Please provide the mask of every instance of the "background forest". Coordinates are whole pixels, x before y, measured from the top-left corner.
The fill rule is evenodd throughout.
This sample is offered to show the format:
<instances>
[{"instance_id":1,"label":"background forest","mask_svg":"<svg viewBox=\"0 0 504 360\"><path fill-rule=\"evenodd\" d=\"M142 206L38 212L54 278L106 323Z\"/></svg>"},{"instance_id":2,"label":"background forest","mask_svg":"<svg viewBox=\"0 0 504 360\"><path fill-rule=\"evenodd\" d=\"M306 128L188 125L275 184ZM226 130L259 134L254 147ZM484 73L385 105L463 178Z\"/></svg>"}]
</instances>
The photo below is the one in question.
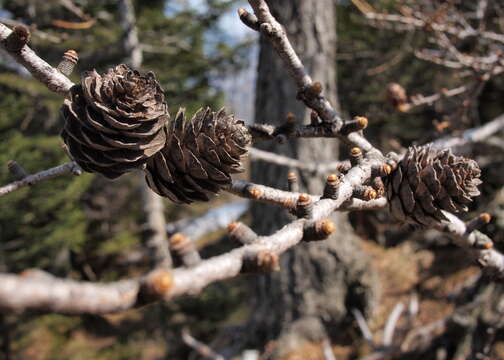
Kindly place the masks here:
<instances>
[{"instance_id":1,"label":"background forest","mask_svg":"<svg viewBox=\"0 0 504 360\"><path fill-rule=\"evenodd\" d=\"M407 359L474 359L477 352L489 359L504 359L503 287L482 274L463 252L438 233L396 224L385 211L349 213L350 224L357 235L356 243L374 280L361 280L364 275L340 274L350 294L342 299L342 316L325 323L330 345L337 359L356 359L370 354L373 347L362 337L353 309L364 315L378 342L391 312L398 303L417 304L419 309L413 319L402 319L396 333L442 321L444 326L428 333L429 341ZM450 68L421 56L419 50L436 46L426 29L408 30L394 23L365 17L370 5L363 1L329 1L334 5L336 24L332 30L338 53L332 64L336 70L337 100L345 116L367 116L370 124L366 132L370 141L385 152L400 152L409 145L421 144L482 126L504 113L504 77L498 73L483 80L474 69ZM113 181L86 172L79 176L62 176L9 194L0 199L0 271L15 273L37 267L58 276L91 281L111 281L145 273L150 265L146 250L153 235L147 225L141 177L130 175ZM113 315L63 315L38 312L0 313L0 359L194 359L202 357L182 340L184 329L190 329L191 335L219 351L233 346L232 334L240 331L265 301L257 298L257 281L267 280L267 275L251 275L210 285L198 296L180 298ZM229 20L244 3L236 0L173 1L169 0L131 1L142 52L141 71L153 71L165 92L172 117L181 106L191 114L204 105L216 109L225 106L251 124L255 120L250 97L256 87L258 37L238 22ZM81 72L94 69L101 72L114 65L131 61L123 10L116 0L0 0L0 21L10 27L23 22L31 29L30 46L49 63L56 66L67 49L76 49L80 59L71 77L77 83ZM0 51L0 165L0 186L13 180L5 164L14 159L31 174L69 161L60 143L62 97L49 91L6 54ZM495 217L483 230L493 239L496 248L504 251L504 144L501 133L466 148L466 155L476 158L483 170L482 196L472 204L467 219L486 211ZM246 213L247 203L225 192L211 202L186 206L163 201L168 229L182 219L192 218L231 203L222 222L240 219L247 224L257 224L257 209ZM192 237L204 259L237 247L226 235L225 222L220 230ZM258 320L260 331L243 341L237 359L244 349L258 350L266 360L282 330ZM281 354L282 359L328 359L321 338L304 336L292 350ZM376 0L371 5L379 13L397 13L406 4L435 18L442 7L434 0L424 7L398 0ZM493 32L504 34L504 5L489 0L482 19ZM502 41L494 48L470 36L456 44L460 53L469 54L504 51ZM407 110L393 96L390 83L399 83L409 94L440 95L433 102L409 97ZM268 173L252 155L242 179ZM476 1L462 0L449 3L462 13L477 13ZM446 96L446 90L467 85L467 90L455 96ZM281 6L289 1L280 1L275 14L282 20ZM284 17L294 21L298 15L293 11ZM304 174L323 179L327 174ZM256 113L262 110L258 99Z\"/></svg>"}]
</instances>

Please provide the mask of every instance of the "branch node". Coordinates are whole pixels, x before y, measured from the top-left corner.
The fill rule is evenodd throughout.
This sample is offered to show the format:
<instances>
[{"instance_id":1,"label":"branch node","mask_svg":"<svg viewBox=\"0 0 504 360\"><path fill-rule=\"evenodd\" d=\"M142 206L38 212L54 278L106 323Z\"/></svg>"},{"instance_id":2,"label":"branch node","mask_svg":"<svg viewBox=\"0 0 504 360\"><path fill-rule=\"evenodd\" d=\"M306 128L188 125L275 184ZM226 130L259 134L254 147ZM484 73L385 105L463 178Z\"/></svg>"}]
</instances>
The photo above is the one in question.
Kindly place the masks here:
<instances>
[{"instance_id":1,"label":"branch node","mask_svg":"<svg viewBox=\"0 0 504 360\"><path fill-rule=\"evenodd\" d=\"M30 31L25 25L19 25L14 27L13 31L11 32L5 40L5 48L10 52L15 53L19 53L23 47L27 44L30 38Z\"/></svg>"},{"instance_id":2,"label":"branch node","mask_svg":"<svg viewBox=\"0 0 504 360\"><path fill-rule=\"evenodd\" d=\"M322 198L333 199L333 200L337 199L338 195L338 191L341 181L338 175L334 174L332 174L327 177Z\"/></svg>"},{"instance_id":3,"label":"branch node","mask_svg":"<svg viewBox=\"0 0 504 360\"><path fill-rule=\"evenodd\" d=\"M288 191L291 192L299 192L299 187L298 178L295 172L289 172L287 177L288 185Z\"/></svg>"},{"instance_id":4,"label":"branch node","mask_svg":"<svg viewBox=\"0 0 504 360\"><path fill-rule=\"evenodd\" d=\"M256 252L249 252L244 254L242 268L242 273L259 273L257 272L267 273L280 270L279 260L279 256L275 253L271 251L267 250Z\"/></svg>"},{"instance_id":5,"label":"branch node","mask_svg":"<svg viewBox=\"0 0 504 360\"><path fill-rule=\"evenodd\" d=\"M363 200L367 201L376 199L378 195L376 190L369 186L365 186L359 185L361 186L356 186L354 189L353 196L362 200Z\"/></svg>"},{"instance_id":6,"label":"branch node","mask_svg":"<svg viewBox=\"0 0 504 360\"><path fill-rule=\"evenodd\" d=\"M466 234L469 234L475 230L480 230L482 227L490 222L492 217L489 213L482 213L482 214L466 223Z\"/></svg>"},{"instance_id":7,"label":"branch node","mask_svg":"<svg viewBox=\"0 0 504 360\"><path fill-rule=\"evenodd\" d=\"M346 121L340 131L342 135L346 136L354 132L360 131L364 129L368 126L368 119L365 117L360 116L356 116L353 120Z\"/></svg>"},{"instance_id":8,"label":"branch node","mask_svg":"<svg viewBox=\"0 0 504 360\"><path fill-rule=\"evenodd\" d=\"M372 186L373 188L376 192L376 198L380 198L380 197L384 196L385 192L385 186L383 181L381 177L374 177L372 181Z\"/></svg>"},{"instance_id":9,"label":"branch node","mask_svg":"<svg viewBox=\"0 0 504 360\"><path fill-rule=\"evenodd\" d=\"M378 164L372 167L372 176L375 177L385 177L389 175L392 171L392 166L388 163L380 163L382 164Z\"/></svg>"},{"instance_id":10,"label":"branch node","mask_svg":"<svg viewBox=\"0 0 504 360\"><path fill-rule=\"evenodd\" d=\"M142 282L141 287L138 298L139 305L151 302L155 300L163 298L170 290L174 284L174 278L172 273L166 270L162 269L158 269L153 271L144 278Z\"/></svg>"},{"instance_id":11,"label":"branch node","mask_svg":"<svg viewBox=\"0 0 504 360\"><path fill-rule=\"evenodd\" d=\"M181 233L177 233L168 238L170 249L176 256L180 260L183 265L187 267L191 267L197 265L201 260L200 256L196 248L194 242L190 238L185 235Z\"/></svg>"},{"instance_id":12,"label":"branch node","mask_svg":"<svg viewBox=\"0 0 504 360\"><path fill-rule=\"evenodd\" d=\"M9 160L7 164L8 169L11 174L16 181L17 181L21 180L25 178L29 175L23 167L19 165L16 161L13 160Z\"/></svg>"},{"instance_id":13,"label":"branch node","mask_svg":"<svg viewBox=\"0 0 504 360\"><path fill-rule=\"evenodd\" d=\"M233 222L228 225L227 230L230 238L241 243L245 245L252 244L258 240L258 235L251 229L246 225L240 222Z\"/></svg>"},{"instance_id":14,"label":"branch node","mask_svg":"<svg viewBox=\"0 0 504 360\"><path fill-rule=\"evenodd\" d=\"M58 64L57 69L58 70L63 74L67 76L71 75L79 59L77 52L74 50L69 50L64 53L64 54L60 63Z\"/></svg>"},{"instance_id":15,"label":"branch node","mask_svg":"<svg viewBox=\"0 0 504 360\"><path fill-rule=\"evenodd\" d=\"M255 15L249 12L243 8L239 8L238 10L238 14L241 21L247 26L252 29L259 32L260 28L259 21Z\"/></svg>"},{"instance_id":16,"label":"branch node","mask_svg":"<svg viewBox=\"0 0 504 360\"><path fill-rule=\"evenodd\" d=\"M260 33L261 32L265 34L265 35L269 36L273 35L273 28L271 24L267 23L261 23L259 26Z\"/></svg>"},{"instance_id":17,"label":"branch node","mask_svg":"<svg viewBox=\"0 0 504 360\"><path fill-rule=\"evenodd\" d=\"M253 186L248 186L245 188L245 192L250 198L258 200L262 195L262 192L260 188Z\"/></svg>"},{"instance_id":18,"label":"branch node","mask_svg":"<svg viewBox=\"0 0 504 360\"><path fill-rule=\"evenodd\" d=\"M321 122L318 113L316 111L312 110L310 114L310 123L312 126L316 126L320 125Z\"/></svg>"},{"instance_id":19,"label":"branch node","mask_svg":"<svg viewBox=\"0 0 504 360\"><path fill-rule=\"evenodd\" d=\"M303 240L307 242L315 241L319 241L327 239L331 234L335 232L336 228L334 222L328 219L323 220L307 222L304 227Z\"/></svg>"},{"instance_id":20,"label":"branch node","mask_svg":"<svg viewBox=\"0 0 504 360\"><path fill-rule=\"evenodd\" d=\"M303 99L303 98L308 99L315 99L320 97L323 90L323 85L319 82L313 82L301 90L298 94L298 98Z\"/></svg>"},{"instance_id":21,"label":"branch node","mask_svg":"<svg viewBox=\"0 0 504 360\"><path fill-rule=\"evenodd\" d=\"M313 202L311 198L308 194L300 194L297 201L296 206L296 215L300 218L311 219L313 216Z\"/></svg>"},{"instance_id":22,"label":"branch node","mask_svg":"<svg viewBox=\"0 0 504 360\"><path fill-rule=\"evenodd\" d=\"M358 147L353 147L350 152L350 160L352 167L353 167L361 163L364 157L363 156L362 150Z\"/></svg>"},{"instance_id":23,"label":"branch node","mask_svg":"<svg viewBox=\"0 0 504 360\"><path fill-rule=\"evenodd\" d=\"M492 240L486 235L478 231L474 233L475 237L475 241L473 245L474 249L485 250L492 249L494 245Z\"/></svg>"}]
</instances>

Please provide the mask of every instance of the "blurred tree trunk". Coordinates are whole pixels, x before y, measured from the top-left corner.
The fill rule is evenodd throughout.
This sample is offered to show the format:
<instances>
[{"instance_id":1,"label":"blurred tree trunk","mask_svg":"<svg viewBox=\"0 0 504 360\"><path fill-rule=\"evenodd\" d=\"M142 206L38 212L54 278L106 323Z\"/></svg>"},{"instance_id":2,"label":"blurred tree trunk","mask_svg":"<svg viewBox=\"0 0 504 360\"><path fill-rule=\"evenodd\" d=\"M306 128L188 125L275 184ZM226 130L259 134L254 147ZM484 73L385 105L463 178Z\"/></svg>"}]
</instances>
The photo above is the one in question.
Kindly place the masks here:
<instances>
[{"instance_id":1,"label":"blurred tree trunk","mask_svg":"<svg viewBox=\"0 0 504 360\"><path fill-rule=\"evenodd\" d=\"M280 272L256 277L253 292L255 299L250 329L253 343L259 345L276 338L280 335L285 342L280 347L287 352L292 344L300 344L300 340L319 341L348 318L351 308L358 308L368 313L376 296L376 287L366 254L361 249L345 214L336 214L333 218L337 226L337 232L329 240L318 243L302 244L282 256ZM333 0L269 0L269 5L274 15L286 28L289 38L315 81L320 81L324 87L324 93L337 107L336 68L336 9ZM309 121L309 113L301 102L296 100L296 87L286 71L284 65L266 39L261 37L257 85L256 110L256 121L280 124L289 112L295 114L298 121ZM335 139L291 140L284 144L272 142L261 144L262 149L294 157L303 161L321 163L337 159L339 144ZM263 204L255 204L253 208L253 229L262 234L270 234L289 221L285 211ZM252 181L286 189L288 168L259 162L252 165ZM301 190L315 194L322 194L325 179L305 173L299 174Z\"/></svg>"}]
</instances>

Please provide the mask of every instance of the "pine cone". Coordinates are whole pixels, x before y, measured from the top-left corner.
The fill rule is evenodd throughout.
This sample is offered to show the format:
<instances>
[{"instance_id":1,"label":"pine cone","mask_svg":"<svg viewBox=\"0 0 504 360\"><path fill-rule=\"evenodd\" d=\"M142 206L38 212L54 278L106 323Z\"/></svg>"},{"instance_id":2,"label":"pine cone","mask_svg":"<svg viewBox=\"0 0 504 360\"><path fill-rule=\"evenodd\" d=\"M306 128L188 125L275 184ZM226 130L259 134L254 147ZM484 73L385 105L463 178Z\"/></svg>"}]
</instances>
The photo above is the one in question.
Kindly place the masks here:
<instances>
[{"instance_id":1,"label":"pine cone","mask_svg":"<svg viewBox=\"0 0 504 360\"><path fill-rule=\"evenodd\" d=\"M223 109L216 113L207 108L198 111L190 121L185 121L184 109L179 110L175 120L171 123L167 132L167 139L164 148L150 159L147 163L146 172L146 180L150 188L158 194L169 198L176 203L190 203L194 201L208 201L210 197L231 183L230 174L242 172L240 158L247 153L246 146L251 142L251 137L242 121L236 121L233 115L227 115Z\"/></svg>"},{"instance_id":2,"label":"pine cone","mask_svg":"<svg viewBox=\"0 0 504 360\"><path fill-rule=\"evenodd\" d=\"M398 220L427 225L433 221L440 221L446 219L441 210L452 212L467 212L467 204L472 203L472 198L480 194L477 186L481 184L479 167L475 161L470 159L453 155L449 149L441 150L435 150L429 145L418 147L410 147L403 158L399 163L396 170L388 177L388 188L387 195L391 212Z\"/></svg>"},{"instance_id":3,"label":"pine cone","mask_svg":"<svg viewBox=\"0 0 504 360\"><path fill-rule=\"evenodd\" d=\"M166 138L165 125L169 118L168 109L164 99L164 94L153 73L142 75L125 65L119 65L100 76L96 71L84 73L81 79L81 84L73 87L70 94L70 99L66 99L61 110L66 123L61 135L75 161L86 171L100 173L109 178L116 178L126 172L143 167L147 160L164 146Z\"/></svg>"}]
</instances>

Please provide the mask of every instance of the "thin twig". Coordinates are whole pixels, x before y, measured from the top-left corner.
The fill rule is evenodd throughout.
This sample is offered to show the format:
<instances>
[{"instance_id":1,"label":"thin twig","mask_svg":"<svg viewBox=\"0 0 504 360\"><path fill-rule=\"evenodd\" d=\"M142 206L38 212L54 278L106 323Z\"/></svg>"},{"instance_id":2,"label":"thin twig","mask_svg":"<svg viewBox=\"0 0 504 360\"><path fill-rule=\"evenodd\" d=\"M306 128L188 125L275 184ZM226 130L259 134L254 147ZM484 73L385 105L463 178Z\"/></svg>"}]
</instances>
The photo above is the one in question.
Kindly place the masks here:
<instances>
[{"instance_id":1,"label":"thin twig","mask_svg":"<svg viewBox=\"0 0 504 360\"><path fill-rule=\"evenodd\" d=\"M12 31L7 27L0 23L0 44L16 61L22 65L38 80L49 88L50 90L63 95L66 95L74 83L71 81L63 74L36 55L36 53L26 45L18 52L10 52L5 45L5 41Z\"/></svg>"},{"instance_id":2,"label":"thin twig","mask_svg":"<svg viewBox=\"0 0 504 360\"><path fill-rule=\"evenodd\" d=\"M0 188L0 196L3 196L14 191L26 186L32 185L61 175L71 174L78 175L82 172L80 168L75 162L69 162L62 165L48 169L26 177L21 180L11 183Z\"/></svg>"}]
</instances>

